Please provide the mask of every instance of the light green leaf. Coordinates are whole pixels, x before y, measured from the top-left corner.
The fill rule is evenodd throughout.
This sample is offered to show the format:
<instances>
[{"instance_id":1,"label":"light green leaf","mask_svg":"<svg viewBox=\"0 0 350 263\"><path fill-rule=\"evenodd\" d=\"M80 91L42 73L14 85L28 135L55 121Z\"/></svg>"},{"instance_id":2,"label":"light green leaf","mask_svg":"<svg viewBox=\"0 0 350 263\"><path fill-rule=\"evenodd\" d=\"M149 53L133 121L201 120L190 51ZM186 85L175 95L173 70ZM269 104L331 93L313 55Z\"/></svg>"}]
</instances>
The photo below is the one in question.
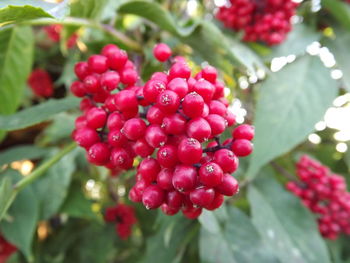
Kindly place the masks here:
<instances>
[{"instance_id":1,"label":"light green leaf","mask_svg":"<svg viewBox=\"0 0 350 263\"><path fill-rule=\"evenodd\" d=\"M268 177L269 173L263 172L264 179L259 178L254 185L249 186L248 197L251 205L252 221L263 238L265 243L271 250L275 252L277 256L282 263L293 263L297 262L304 263L330 263L330 259L327 248L319 233L315 218L306 209L296 197L282 189L282 187L275 181Z\"/></svg>"},{"instance_id":2,"label":"light green leaf","mask_svg":"<svg viewBox=\"0 0 350 263\"><path fill-rule=\"evenodd\" d=\"M31 107L11 115L5 116L0 114L0 129L9 131L12 130L16 130L25 128L42 122L48 120L58 113L76 108L78 107L79 103L79 99L71 97L61 99L52 99L40 104L36 106Z\"/></svg>"},{"instance_id":3,"label":"light green leaf","mask_svg":"<svg viewBox=\"0 0 350 263\"><path fill-rule=\"evenodd\" d=\"M273 48L271 54L267 55L267 59L271 60L272 58L290 55L294 55L298 56L304 54L307 46L316 41L320 39L321 35L310 27L302 23L294 26L293 30L289 33L286 40L282 44L277 46Z\"/></svg>"},{"instance_id":4,"label":"light green leaf","mask_svg":"<svg viewBox=\"0 0 350 263\"><path fill-rule=\"evenodd\" d=\"M70 15L74 17L79 17L90 18L94 19L98 18L103 10L107 0L72 0L70 6Z\"/></svg>"},{"instance_id":5,"label":"light green leaf","mask_svg":"<svg viewBox=\"0 0 350 263\"><path fill-rule=\"evenodd\" d=\"M32 243L35 233L39 210L38 207L38 201L35 194L31 187L27 187L17 195L16 199L11 206L8 212L8 220L3 220L0 224L1 231L7 240L16 246L26 257L29 262L33 262L32 249ZM10 171L5 175L15 180L22 177L16 172L14 171Z\"/></svg>"},{"instance_id":6,"label":"light green leaf","mask_svg":"<svg viewBox=\"0 0 350 263\"><path fill-rule=\"evenodd\" d=\"M5 165L3 164L8 164L15 161L27 159L32 160L39 159L45 156L49 151L47 148L43 148L32 145L20 145L22 146L18 146L12 147L7 150L1 152L0 155L0 166Z\"/></svg>"},{"instance_id":7,"label":"light green leaf","mask_svg":"<svg viewBox=\"0 0 350 263\"><path fill-rule=\"evenodd\" d=\"M40 212L40 219L47 219L56 213L61 206L65 199L68 193L69 186L71 181L71 177L75 169L75 161L76 151L74 151L62 157L62 159L47 170L45 174L36 181L34 182L33 187L39 202ZM48 199L48 192L50 196Z\"/></svg>"},{"instance_id":8,"label":"light green leaf","mask_svg":"<svg viewBox=\"0 0 350 263\"><path fill-rule=\"evenodd\" d=\"M334 28L336 36L335 39L330 39L326 40L325 44L330 50L334 56L336 60L338 68L342 70L343 74L342 80L344 83L345 88L349 91L350 91L350 74L347 73L350 72L350 57L349 53L350 41L350 36L348 32L344 30L339 28Z\"/></svg>"},{"instance_id":9,"label":"light green leaf","mask_svg":"<svg viewBox=\"0 0 350 263\"><path fill-rule=\"evenodd\" d=\"M273 74L262 84L259 93L255 119L254 123L256 131L256 136L254 140L254 150L248 171L248 177L253 178L261 167L268 162L281 155L289 151L304 140L314 129L314 125L323 118L326 111L338 93L337 86L337 82L330 77L330 72L324 66L318 57L305 56L293 63L288 65L280 71Z\"/></svg>"},{"instance_id":10,"label":"light green leaf","mask_svg":"<svg viewBox=\"0 0 350 263\"><path fill-rule=\"evenodd\" d=\"M15 27L7 30L0 30L0 105L0 114L11 114L16 110L21 100L23 93L27 77L31 69L32 65L34 45L34 40L31 28L27 27ZM5 134L0 127L0 142L5 135Z\"/></svg>"},{"instance_id":11,"label":"light green leaf","mask_svg":"<svg viewBox=\"0 0 350 263\"><path fill-rule=\"evenodd\" d=\"M209 212L213 214L211 220L216 221L216 225L222 224L218 232L214 233L208 229L208 225L206 222L201 229L199 246L201 262L210 263L245 263L256 262L257 258L259 263L277 263L279 262L272 252L264 244L261 237L247 216L242 212L240 210L233 207L227 207L227 217L224 222L220 222L217 212Z\"/></svg>"},{"instance_id":12,"label":"light green leaf","mask_svg":"<svg viewBox=\"0 0 350 263\"><path fill-rule=\"evenodd\" d=\"M12 185L13 180L8 176L3 176L0 185L0 218L2 218L3 217L5 212L8 208L9 204L11 204L13 201L15 197L15 195L13 191L13 183Z\"/></svg>"},{"instance_id":13,"label":"light green leaf","mask_svg":"<svg viewBox=\"0 0 350 263\"><path fill-rule=\"evenodd\" d=\"M348 30L350 30L350 5L344 1L336 0L322 0L321 3L322 7L331 13L332 16L342 25Z\"/></svg>"}]
</instances>

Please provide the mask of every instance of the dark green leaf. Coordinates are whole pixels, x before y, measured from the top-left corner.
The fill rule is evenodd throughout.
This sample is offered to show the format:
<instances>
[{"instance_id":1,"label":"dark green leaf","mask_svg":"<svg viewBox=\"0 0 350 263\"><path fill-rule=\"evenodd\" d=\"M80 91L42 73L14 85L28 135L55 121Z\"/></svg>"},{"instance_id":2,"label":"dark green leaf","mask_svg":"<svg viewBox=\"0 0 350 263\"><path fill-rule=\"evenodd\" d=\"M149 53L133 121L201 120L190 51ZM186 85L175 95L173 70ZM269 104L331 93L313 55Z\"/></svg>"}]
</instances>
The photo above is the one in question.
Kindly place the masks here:
<instances>
[{"instance_id":1,"label":"dark green leaf","mask_svg":"<svg viewBox=\"0 0 350 263\"><path fill-rule=\"evenodd\" d=\"M77 1L72 1L70 5L70 11L71 9L70 15L74 17L94 18L98 18L104 8L105 4L106 4L107 0L75 0Z\"/></svg>"},{"instance_id":2,"label":"dark green leaf","mask_svg":"<svg viewBox=\"0 0 350 263\"><path fill-rule=\"evenodd\" d=\"M11 163L11 162L21 160L27 159L32 160L39 159L45 156L49 151L48 149L39 147L32 145L23 145L21 146L16 146L9 149L1 152L0 155L0 166Z\"/></svg>"},{"instance_id":3,"label":"dark green leaf","mask_svg":"<svg viewBox=\"0 0 350 263\"><path fill-rule=\"evenodd\" d=\"M8 212L8 216L7 220L3 220L0 224L1 231L7 240L16 246L26 257L28 261L32 261L32 243L35 232L39 212L38 201L34 192L31 187L27 187L20 192L13 203ZM16 171L10 171L5 175L16 180L21 177Z\"/></svg>"},{"instance_id":4,"label":"dark green leaf","mask_svg":"<svg viewBox=\"0 0 350 263\"><path fill-rule=\"evenodd\" d=\"M11 114L16 110L21 100L27 77L31 69L32 65L34 40L31 28L27 27L16 27L5 30L0 30L0 88L0 114ZM6 134L0 129L0 142Z\"/></svg>"},{"instance_id":5,"label":"dark green leaf","mask_svg":"<svg viewBox=\"0 0 350 263\"><path fill-rule=\"evenodd\" d=\"M350 72L350 57L349 53L350 41L350 36L348 32L342 29L336 27L335 31L336 35L335 39L328 39L325 43L325 44L330 50L333 54L336 60L338 68L342 70L343 74L342 80L343 80L345 88L349 91L350 91L350 74L347 73Z\"/></svg>"},{"instance_id":6,"label":"dark green leaf","mask_svg":"<svg viewBox=\"0 0 350 263\"><path fill-rule=\"evenodd\" d=\"M250 166L248 170L248 176L254 177L260 167L278 156L287 152L300 143L314 130L314 126L324 115L326 111L338 93L337 86L337 82L330 77L330 72L324 66L318 57L305 56L293 63L288 65L280 71L272 75L262 84L259 95L254 124L256 129L256 136L254 142L255 149L252 156Z\"/></svg>"},{"instance_id":7,"label":"dark green leaf","mask_svg":"<svg viewBox=\"0 0 350 263\"><path fill-rule=\"evenodd\" d=\"M65 201L62 206L60 210L61 212L73 217L91 219L95 219L97 218L96 214L92 211L92 202L86 198L83 192L82 186L78 183L73 183L71 186L68 194Z\"/></svg>"},{"instance_id":8,"label":"dark green leaf","mask_svg":"<svg viewBox=\"0 0 350 263\"><path fill-rule=\"evenodd\" d=\"M226 218L221 217L218 215L219 211L211 212L204 212L200 220L203 226L200 235L200 254L201 262L210 263L246 263L255 262L258 258L260 263L275 263L279 262L272 252L264 244L261 237L247 216L237 208L232 207L228 207ZM219 229L212 227L215 225L220 226ZM207 219L203 222L203 215Z\"/></svg>"},{"instance_id":9,"label":"dark green leaf","mask_svg":"<svg viewBox=\"0 0 350 263\"><path fill-rule=\"evenodd\" d=\"M40 143L45 145L46 144L52 144L60 142L62 140L71 138L71 134L74 129L74 124L76 117L76 116L70 114L64 113L60 113L54 117L52 122L51 125L44 130L40 140ZM62 125L63 122L66 125Z\"/></svg>"},{"instance_id":10,"label":"dark green leaf","mask_svg":"<svg viewBox=\"0 0 350 263\"><path fill-rule=\"evenodd\" d=\"M51 167L44 175L34 182L33 187L39 202L40 210L40 219L47 219L56 213L60 207L67 196L72 174L75 169L75 160L76 150L64 156L59 162L58 162Z\"/></svg>"},{"instance_id":11,"label":"dark green leaf","mask_svg":"<svg viewBox=\"0 0 350 263\"><path fill-rule=\"evenodd\" d=\"M6 177L2 177L0 185L0 218L2 218L3 217L5 212L8 208L8 207L13 201L15 197L15 195L13 189L13 183L12 185L13 180L8 176L4 176Z\"/></svg>"},{"instance_id":12,"label":"dark green leaf","mask_svg":"<svg viewBox=\"0 0 350 263\"><path fill-rule=\"evenodd\" d=\"M325 9L331 13L334 18L348 30L350 30L350 8L349 4L344 1L336 0L322 0L321 3L324 9Z\"/></svg>"},{"instance_id":13,"label":"dark green leaf","mask_svg":"<svg viewBox=\"0 0 350 263\"><path fill-rule=\"evenodd\" d=\"M272 49L272 53L267 56L270 61L272 58L290 55L294 55L298 56L304 54L307 46L314 42L319 40L321 35L310 27L303 24L297 24L289 34L285 42Z\"/></svg>"},{"instance_id":14,"label":"dark green leaf","mask_svg":"<svg viewBox=\"0 0 350 263\"><path fill-rule=\"evenodd\" d=\"M0 129L9 131L10 130L16 130L28 127L39 123L47 120L51 118L58 113L76 108L79 103L79 99L71 97L66 98L54 100L54 99L48 101L40 104L36 106L31 107L16 113L12 115L4 116L0 116Z\"/></svg>"},{"instance_id":15,"label":"dark green leaf","mask_svg":"<svg viewBox=\"0 0 350 263\"><path fill-rule=\"evenodd\" d=\"M252 213L252 221L263 238L265 243L271 250L275 252L277 256L282 263L293 263L298 262L313 263L329 263L330 260L327 248L319 233L315 218L311 214L301 203L298 199L291 194L286 192L277 182L268 177L269 172L264 171L264 179L259 178L254 185L249 186L248 197L251 205Z\"/></svg>"}]
</instances>

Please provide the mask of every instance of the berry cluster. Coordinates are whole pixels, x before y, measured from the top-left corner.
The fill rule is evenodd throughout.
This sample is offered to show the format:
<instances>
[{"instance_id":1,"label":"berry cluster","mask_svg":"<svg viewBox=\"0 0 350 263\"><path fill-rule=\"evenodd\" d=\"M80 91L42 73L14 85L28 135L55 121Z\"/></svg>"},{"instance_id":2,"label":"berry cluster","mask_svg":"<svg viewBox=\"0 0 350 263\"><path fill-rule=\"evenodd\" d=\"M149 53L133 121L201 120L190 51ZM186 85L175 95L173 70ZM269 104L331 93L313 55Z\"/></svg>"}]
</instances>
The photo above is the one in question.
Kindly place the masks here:
<instances>
[{"instance_id":1,"label":"berry cluster","mask_svg":"<svg viewBox=\"0 0 350 263\"><path fill-rule=\"evenodd\" d=\"M116 223L115 229L120 238L124 240L128 238L131 235L132 227L136 222L137 221L136 219L134 210L132 206L130 206L123 204L118 204L115 206L106 208L104 218L106 222L112 223Z\"/></svg>"},{"instance_id":2,"label":"berry cluster","mask_svg":"<svg viewBox=\"0 0 350 263\"><path fill-rule=\"evenodd\" d=\"M340 233L350 234L350 193L346 191L346 183L343 177L332 173L329 168L312 159L307 156L303 156L297 164L297 174L301 182L289 182L286 188L302 199L303 204L307 207L314 213L318 214L318 221L320 233L326 238L332 239L336 239Z\"/></svg>"},{"instance_id":3,"label":"berry cluster","mask_svg":"<svg viewBox=\"0 0 350 263\"><path fill-rule=\"evenodd\" d=\"M43 28L48 37L52 42L56 43L60 41L61 36L61 32L63 28L62 25L56 24L52 25L46 26ZM68 39L66 44L68 48L73 48L76 44L78 36L75 32L69 39Z\"/></svg>"},{"instance_id":4,"label":"berry cluster","mask_svg":"<svg viewBox=\"0 0 350 263\"><path fill-rule=\"evenodd\" d=\"M291 17L295 15L297 4L291 0L263 0L259 1L255 0L230 0L228 5L220 8L216 16L219 20L223 22L225 26L236 31L244 31L244 41L253 42L261 41L271 46L274 45L279 44L284 41L289 31L291 31Z\"/></svg>"},{"instance_id":5,"label":"berry cluster","mask_svg":"<svg viewBox=\"0 0 350 263\"><path fill-rule=\"evenodd\" d=\"M16 252L17 248L10 243L4 239L4 237L0 235L0 262L6 262L7 258L11 256L12 253Z\"/></svg>"},{"instance_id":6,"label":"berry cluster","mask_svg":"<svg viewBox=\"0 0 350 263\"><path fill-rule=\"evenodd\" d=\"M129 198L135 202L142 202L148 210L161 207L164 213L172 215L181 210L189 218L199 217L203 207L212 211L222 205L224 195L231 196L238 192L238 182L230 175L238 168L238 157L248 156L252 151L253 127L246 125L238 126L232 133L233 137L221 143L219 136L229 127L234 125L235 117L228 108L228 103L224 96L224 84L217 79L217 69L208 65L192 78L190 69L183 57L175 57L168 73L155 72L144 85L138 86L139 77L132 62L128 58L127 54L114 45L106 45L100 55L92 55L87 62L79 62L74 69L80 80L73 83L71 87L72 93L79 97L85 97L81 103L81 110L85 113L76 120L76 129L73 133L74 140L87 150L88 161L96 165L103 165L113 170L126 170L132 168L135 156L143 158L137 168L136 183L129 192ZM171 56L171 50L166 44L159 44L154 49L154 56L160 61L167 61Z\"/></svg>"},{"instance_id":7,"label":"berry cluster","mask_svg":"<svg viewBox=\"0 0 350 263\"><path fill-rule=\"evenodd\" d=\"M30 75L27 81L27 83L32 90L35 95L39 97L50 97L52 96L54 91L53 86L53 82L48 72L42 69L38 68L34 70L33 70Z\"/></svg>"}]
</instances>

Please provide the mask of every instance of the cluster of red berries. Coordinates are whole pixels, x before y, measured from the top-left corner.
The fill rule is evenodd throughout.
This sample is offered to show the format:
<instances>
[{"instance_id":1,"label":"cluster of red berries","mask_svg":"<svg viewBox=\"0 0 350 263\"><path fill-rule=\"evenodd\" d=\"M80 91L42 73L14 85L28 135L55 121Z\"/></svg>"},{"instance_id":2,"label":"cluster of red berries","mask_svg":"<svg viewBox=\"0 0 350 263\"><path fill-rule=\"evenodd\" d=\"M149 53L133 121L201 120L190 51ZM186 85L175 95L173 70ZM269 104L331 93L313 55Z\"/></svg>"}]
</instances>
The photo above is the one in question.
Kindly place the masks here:
<instances>
[{"instance_id":1,"label":"cluster of red berries","mask_svg":"<svg viewBox=\"0 0 350 263\"><path fill-rule=\"evenodd\" d=\"M63 28L63 26L58 24L56 24L52 25L46 26L43 28L47 35L50 40L55 43L59 42L61 37L61 32ZM68 48L73 48L76 44L78 36L75 32L69 39L68 39L66 44Z\"/></svg>"},{"instance_id":2,"label":"cluster of red berries","mask_svg":"<svg viewBox=\"0 0 350 263\"><path fill-rule=\"evenodd\" d=\"M350 234L350 194L346 189L347 187L344 178L331 172L329 168L312 159L307 156L303 156L297 164L297 175L301 182L289 182L286 188L302 199L303 204L307 207L314 213L318 214L318 221L320 233L326 238L331 239L336 239L340 233Z\"/></svg>"},{"instance_id":3,"label":"cluster of red berries","mask_svg":"<svg viewBox=\"0 0 350 263\"><path fill-rule=\"evenodd\" d=\"M132 62L128 58L127 54L114 45L108 45L103 48L101 55L92 55L87 62L79 62L74 69L80 80L73 83L71 87L72 93L79 97L85 97L81 103L81 110L85 113L76 120L76 129L73 133L74 140L87 150L88 161L96 165L103 165L113 170L124 170L132 168L134 159L137 155L143 159L137 168L136 183L129 192L129 198L135 202L141 202L149 209L162 208L163 212L169 215L176 214L180 209L189 218L195 218L199 216L203 208L213 210L221 206L225 196L232 196L238 192L238 182L230 175L238 168L238 157L250 155L253 147L251 141L254 136L254 127L247 125L238 126L232 133L233 137L221 143L219 137L227 128L235 124L235 117L228 108L228 102L224 97L224 84L217 79L217 69L208 65L192 78L191 70L183 57L175 57L168 73L157 72L143 85L136 85L139 77ZM171 49L166 44L159 44L154 49L154 56L162 63L171 57Z\"/></svg>"},{"instance_id":4,"label":"cluster of red berries","mask_svg":"<svg viewBox=\"0 0 350 263\"><path fill-rule=\"evenodd\" d=\"M105 221L110 223L114 223L116 224L115 229L116 233L118 234L120 238L124 240L128 238L131 234L133 225L137 222L135 215L134 208L130 206L123 204L118 204L115 206L106 208L104 216Z\"/></svg>"},{"instance_id":5,"label":"cluster of red berries","mask_svg":"<svg viewBox=\"0 0 350 263\"><path fill-rule=\"evenodd\" d=\"M279 44L285 40L287 33L291 31L291 17L295 15L298 4L290 0L230 0L228 5L220 7L220 8L216 15L217 19L223 22L225 26L236 31L244 31L244 41L253 42L261 41L271 46L274 45Z\"/></svg>"},{"instance_id":6,"label":"cluster of red berries","mask_svg":"<svg viewBox=\"0 0 350 263\"><path fill-rule=\"evenodd\" d=\"M53 82L48 72L42 69L38 68L34 70L33 70L30 75L27 81L28 86L30 87L35 95L39 97L50 97L52 96L54 91L53 86Z\"/></svg>"},{"instance_id":7,"label":"cluster of red berries","mask_svg":"<svg viewBox=\"0 0 350 263\"><path fill-rule=\"evenodd\" d=\"M4 238L1 234L0 237L0 262L6 262L7 258L11 256L12 253L16 252L17 248L6 240Z\"/></svg>"}]
</instances>

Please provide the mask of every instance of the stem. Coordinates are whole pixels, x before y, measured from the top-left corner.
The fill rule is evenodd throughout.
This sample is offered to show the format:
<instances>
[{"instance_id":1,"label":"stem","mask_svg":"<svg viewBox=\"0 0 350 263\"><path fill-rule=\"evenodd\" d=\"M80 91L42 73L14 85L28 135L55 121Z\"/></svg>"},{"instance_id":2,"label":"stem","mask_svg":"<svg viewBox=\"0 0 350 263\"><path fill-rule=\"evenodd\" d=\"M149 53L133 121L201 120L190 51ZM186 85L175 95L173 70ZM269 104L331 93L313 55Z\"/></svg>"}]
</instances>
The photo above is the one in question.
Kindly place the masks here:
<instances>
[{"instance_id":1,"label":"stem","mask_svg":"<svg viewBox=\"0 0 350 263\"><path fill-rule=\"evenodd\" d=\"M48 170L51 166L58 162L59 160L76 147L76 143L74 142L67 146L54 156L36 169L31 173L22 179L13 186L14 192L18 192L20 191L28 185L30 184L44 174L44 172Z\"/></svg>"},{"instance_id":2,"label":"stem","mask_svg":"<svg viewBox=\"0 0 350 263\"><path fill-rule=\"evenodd\" d=\"M269 163L271 164L271 166L278 172L289 180L294 181L295 181L296 178L281 166L275 162L273 161Z\"/></svg>"},{"instance_id":3,"label":"stem","mask_svg":"<svg viewBox=\"0 0 350 263\"><path fill-rule=\"evenodd\" d=\"M113 26L106 24L99 23L88 19L80 18L66 17L64 20L60 21L53 19L48 19L46 18L30 20L18 23L20 25L33 25L31 26L40 25L44 25L59 24L71 26L84 26L97 29L103 31L124 44L134 51L141 52L143 47L138 43L132 39L120 32L116 30ZM2 28L8 27L12 27L15 25L9 25Z\"/></svg>"}]
</instances>

